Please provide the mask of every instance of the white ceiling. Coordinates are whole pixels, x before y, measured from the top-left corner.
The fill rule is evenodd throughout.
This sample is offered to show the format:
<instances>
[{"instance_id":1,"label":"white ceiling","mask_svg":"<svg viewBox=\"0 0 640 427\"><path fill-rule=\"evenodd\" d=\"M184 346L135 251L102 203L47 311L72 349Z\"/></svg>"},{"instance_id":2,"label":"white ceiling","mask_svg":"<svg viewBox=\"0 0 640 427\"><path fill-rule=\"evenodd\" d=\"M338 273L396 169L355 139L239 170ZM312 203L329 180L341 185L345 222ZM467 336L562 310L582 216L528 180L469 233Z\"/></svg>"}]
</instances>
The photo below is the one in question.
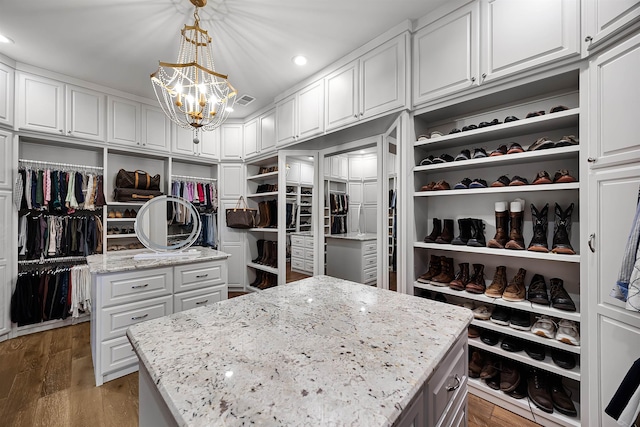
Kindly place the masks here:
<instances>
[{"instance_id":1,"label":"white ceiling","mask_svg":"<svg viewBox=\"0 0 640 427\"><path fill-rule=\"evenodd\" d=\"M443 4L448 0L211 0L199 13L202 27L208 30L214 40L214 57L217 71L229 75L229 80L238 90L240 95L249 94L257 99L247 107L237 106L233 117L242 118L272 102L274 97L406 19L417 19ZM148 76L157 68L159 60L172 62L176 59L179 42L179 32L184 24L193 22L193 6L186 0L0 0L0 32L16 41L13 45L0 44L0 52L14 60L145 97L156 99ZM310 60L306 66L298 67L290 60L297 54L304 54Z\"/></svg>"}]
</instances>

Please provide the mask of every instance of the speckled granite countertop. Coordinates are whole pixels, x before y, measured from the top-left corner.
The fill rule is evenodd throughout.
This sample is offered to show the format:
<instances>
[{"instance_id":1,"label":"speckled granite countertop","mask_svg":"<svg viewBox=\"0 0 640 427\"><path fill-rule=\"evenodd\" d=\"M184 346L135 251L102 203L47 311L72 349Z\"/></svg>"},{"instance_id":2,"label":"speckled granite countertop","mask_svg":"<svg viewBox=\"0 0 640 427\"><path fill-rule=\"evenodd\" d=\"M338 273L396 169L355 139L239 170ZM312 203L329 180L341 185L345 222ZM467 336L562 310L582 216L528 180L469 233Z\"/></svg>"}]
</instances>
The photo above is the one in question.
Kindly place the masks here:
<instances>
[{"instance_id":1,"label":"speckled granite countertop","mask_svg":"<svg viewBox=\"0 0 640 427\"><path fill-rule=\"evenodd\" d=\"M134 325L126 333L178 424L184 426L292 425L299 426L388 426L393 424L473 318L469 309L375 288L326 276L317 276L289 284Z\"/></svg>"},{"instance_id":2,"label":"speckled granite countertop","mask_svg":"<svg viewBox=\"0 0 640 427\"><path fill-rule=\"evenodd\" d=\"M205 247L193 247L189 249L199 250L200 254L196 256L184 256L164 258L146 259L133 259L134 255L142 253L152 253L147 249L128 250L107 252L106 254L98 254L87 256L87 262L91 273L100 274L120 272L134 270L176 265L188 263L201 262L225 259L231 255L220 251Z\"/></svg>"},{"instance_id":3,"label":"speckled granite countertop","mask_svg":"<svg viewBox=\"0 0 640 427\"><path fill-rule=\"evenodd\" d=\"M378 236L374 233L364 233L360 234L356 232L351 232L343 234L329 234L324 236L327 238L343 239L352 240L366 241L369 240L375 240Z\"/></svg>"}]
</instances>

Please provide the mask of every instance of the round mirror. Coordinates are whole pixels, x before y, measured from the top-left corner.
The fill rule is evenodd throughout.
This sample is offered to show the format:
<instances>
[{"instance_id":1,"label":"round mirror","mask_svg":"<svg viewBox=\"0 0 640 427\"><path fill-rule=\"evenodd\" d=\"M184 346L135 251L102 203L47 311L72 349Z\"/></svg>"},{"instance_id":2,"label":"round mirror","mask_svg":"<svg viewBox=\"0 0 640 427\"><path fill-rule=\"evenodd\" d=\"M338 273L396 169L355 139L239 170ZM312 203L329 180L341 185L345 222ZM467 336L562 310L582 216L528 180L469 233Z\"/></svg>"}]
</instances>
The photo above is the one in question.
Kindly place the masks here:
<instances>
[{"instance_id":1,"label":"round mirror","mask_svg":"<svg viewBox=\"0 0 640 427\"><path fill-rule=\"evenodd\" d=\"M182 251L194 244L200 235L201 227L200 216L192 203L183 198L172 196L158 196L145 203L138 212L134 225L135 233L141 243L147 248L156 252L173 252Z\"/></svg>"}]
</instances>

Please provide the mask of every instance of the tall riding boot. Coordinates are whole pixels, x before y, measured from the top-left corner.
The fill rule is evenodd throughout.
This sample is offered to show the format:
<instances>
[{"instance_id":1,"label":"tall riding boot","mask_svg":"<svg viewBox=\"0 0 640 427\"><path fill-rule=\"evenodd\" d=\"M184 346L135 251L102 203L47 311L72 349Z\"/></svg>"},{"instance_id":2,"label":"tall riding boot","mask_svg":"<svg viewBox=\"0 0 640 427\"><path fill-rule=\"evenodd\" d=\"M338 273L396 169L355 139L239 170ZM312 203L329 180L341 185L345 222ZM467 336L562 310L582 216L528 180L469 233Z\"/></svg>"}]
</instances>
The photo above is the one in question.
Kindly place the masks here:
<instances>
[{"instance_id":1,"label":"tall riding boot","mask_svg":"<svg viewBox=\"0 0 640 427\"><path fill-rule=\"evenodd\" d=\"M489 241L487 246L491 248L498 248L503 249L505 245L508 241L509 217L509 213L507 209L506 202L495 202L495 212L496 232L494 238Z\"/></svg>"},{"instance_id":2,"label":"tall riding boot","mask_svg":"<svg viewBox=\"0 0 640 427\"><path fill-rule=\"evenodd\" d=\"M257 246L258 254L257 258L253 259L252 262L254 263L258 263L258 261L262 258L263 254L264 244L264 239L261 239L257 240Z\"/></svg>"},{"instance_id":3,"label":"tall riding boot","mask_svg":"<svg viewBox=\"0 0 640 427\"><path fill-rule=\"evenodd\" d=\"M257 263L260 264L266 264L266 262L270 256L271 252L271 241L267 240L266 239L263 243L263 255Z\"/></svg>"},{"instance_id":4,"label":"tall riding boot","mask_svg":"<svg viewBox=\"0 0 640 427\"><path fill-rule=\"evenodd\" d=\"M459 232L460 232L459 236L454 239L451 243L454 245L466 245L468 241L472 236L472 223L473 219L469 218L462 219L458 219Z\"/></svg>"},{"instance_id":5,"label":"tall riding boot","mask_svg":"<svg viewBox=\"0 0 640 427\"><path fill-rule=\"evenodd\" d=\"M473 264L474 272L470 279L465 288L466 291L471 293L480 294L484 293L486 289L486 286L484 274L484 264Z\"/></svg>"},{"instance_id":6,"label":"tall riding boot","mask_svg":"<svg viewBox=\"0 0 640 427\"><path fill-rule=\"evenodd\" d=\"M464 290L469 280L469 263L460 263L459 265L460 269L456 275L453 281L450 282L449 287L452 289L461 291Z\"/></svg>"},{"instance_id":7,"label":"tall riding boot","mask_svg":"<svg viewBox=\"0 0 640 427\"><path fill-rule=\"evenodd\" d=\"M569 237L571 226L571 217L574 206L573 202L564 212L556 202L555 207L555 228L554 232L552 252L555 253L573 255L576 253L573 249L570 242Z\"/></svg>"},{"instance_id":8,"label":"tall riding boot","mask_svg":"<svg viewBox=\"0 0 640 427\"><path fill-rule=\"evenodd\" d=\"M435 242L439 244L450 244L454 236L454 221L451 219L444 219L444 224L443 229L441 234L437 237Z\"/></svg>"},{"instance_id":9,"label":"tall riding boot","mask_svg":"<svg viewBox=\"0 0 640 427\"><path fill-rule=\"evenodd\" d=\"M261 270L256 270L256 277L254 281L249 285L256 288L261 281L262 281L262 277L263 273Z\"/></svg>"},{"instance_id":10,"label":"tall riding boot","mask_svg":"<svg viewBox=\"0 0 640 427\"><path fill-rule=\"evenodd\" d=\"M437 237L441 234L442 230L442 225L441 220L437 218L433 218L433 226L431 234L430 234L424 238L424 242L427 243L435 243Z\"/></svg>"},{"instance_id":11,"label":"tall riding boot","mask_svg":"<svg viewBox=\"0 0 640 427\"><path fill-rule=\"evenodd\" d=\"M448 258L443 256L440 258L441 262L441 270L440 274L432 278L432 283L436 286L447 286L454 278L454 265L453 258Z\"/></svg>"},{"instance_id":12,"label":"tall riding boot","mask_svg":"<svg viewBox=\"0 0 640 427\"><path fill-rule=\"evenodd\" d=\"M259 202L258 207L259 215L260 219L258 225L257 223L257 227L262 228L267 227L269 223L268 208L267 210L266 202L262 201L264 202Z\"/></svg>"},{"instance_id":13,"label":"tall riding boot","mask_svg":"<svg viewBox=\"0 0 640 427\"><path fill-rule=\"evenodd\" d=\"M267 202L269 210L270 220L270 222L269 227L273 227L277 228L278 224L278 204L277 200L272 200Z\"/></svg>"},{"instance_id":14,"label":"tall riding boot","mask_svg":"<svg viewBox=\"0 0 640 427\"><path fill-rule=\"evenodd\" d=\"M430 283L432 278L440 274L441 270L441 263L440 258L436 255L431 255L428 270L427 272L418 277L417 281L421 283Z\"/></svg>"},{"instance_id":15,"label":"tall riding boot","mask_svg":"<svg viewBox=\"0 0 640 427\"><path fill-rule=\"evenodd\" d=\"M533 204L531 204L531 210L533 225L533 237L529 245L527 250L538 252L548 252L547 232L548 230L548 202L539 212Z\"/></svg>"},{"instance_id":16,"label":"tall riding boot","mask_svg":"<svg viewBox=\"0 0 640 427\"><path fill-rule=\"evenodd\" d=\"M266 263L266 265L270 266L271 267L277 267L278 254L277 245L277 241L272 241L271 244L271 251L270 256Z\"/></svg>"},{"instance_id":17,"label":"tall riding boot","mask_svg":"<svg viewBox=\"0 0 640 427\"><path fill-rule=\"evenodd\" d=\"M506 249L521 250L525 250L524 243L524 239L522 234L524 213L523 210L523 204L519 201L515 201L510 203L510 216L511 224L509 238L510 239L505 246Z\"/></svg>"},{"instance_id":18,"label":"tall riding boot","mask_svg":"<svg viewBox=\"0 0 640 427\"><path fill-rule=\"evenodd\" d=\"M471 219L472 230L472 234L471 238L467 241L467 246L478 247L486 247L486 242L484 234L484 224L482 219Z\"/></svg>"}]
</instances>

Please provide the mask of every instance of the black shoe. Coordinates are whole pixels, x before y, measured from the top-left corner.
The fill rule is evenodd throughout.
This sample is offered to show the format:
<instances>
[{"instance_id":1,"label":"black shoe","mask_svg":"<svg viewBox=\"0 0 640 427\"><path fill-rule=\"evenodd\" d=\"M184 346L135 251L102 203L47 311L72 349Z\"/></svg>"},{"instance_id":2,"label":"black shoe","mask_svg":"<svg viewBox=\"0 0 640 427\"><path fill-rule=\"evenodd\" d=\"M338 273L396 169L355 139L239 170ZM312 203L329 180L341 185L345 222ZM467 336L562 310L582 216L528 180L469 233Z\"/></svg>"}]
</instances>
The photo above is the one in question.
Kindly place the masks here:
<instances>
[{"instance_id":1,"label":"black shoe","mask_svg":"<svg viewBox=\"0 0 640 427\"><path fill-rule=\"evenodd\" d=\"M565 351L554 349L551 353L552 359L555 364L560 367L564 369L573 369L576 365L575 358L573 354Z\"/></svg>"},{"instance_id":2,"label":"black shoe","mask_svg":"<svg viewBox=\"0 0 640 427\"><path fill-rule=\"evenodd\" d=\"M481 341L488 345L492 346L496 345L499 341L500 335L497 333L492 331L486 330L482 330L481 333L480 337Z\"/></svg>"},{"instance_id":3,"label":"black shoe","mask_svg":"<svg viewBox=\"0 0 640 427\"><path fill-rule=\"evenodd\" d=\"M447 301L446 297L441 293L439 292L435 294L434 301L446 303Z\"/></svg>"},{"instance_id":4,"label":"black shoe","mask_svg":"<svg viewBox=\"0 0 640 427\"><path fill-rule=\"evenodd\" d=\"M500 375L498 374L493 377L485 379L486 384L491 388L495 390L499 390L500 388Z\"/></svg>"},{"instance_id":5,"label":"black shoe","mask_svg":"<svg viewBox=\"0 0 640 427\"><path fill-rule=\"evenodd\" d=\"M496 306L490 318L491 321L497 324L499 324L504 326L508 326L510 321L511 315L511 309L504 307L500 306Z\"/></svg>"},{"instance_id":6,"label":"black shoe","mask_svg":"<svg viewBox=\"0 0 640 427\"><path fill-rule=\"evenodd\" d=\"M546 355L545 346L541 344L529 342L524 346L525 353L530 357L535 360L541 361L545 359Z\"/></svg>"},{"instance_id":7,"label":"black shoe","mask_svg":"<svg viewBox=\"0 0 640 427\"><path fill-rule=\"evenodd\" d=\"M527 397L527 382L523 380L522 379L516 389L510 393L508 393L509 396L514 398L517 399L522 399L526 397Z\"/></svg>"},{"instance_id":8,"label":"black shoe","mask_svg":"<svg viewBox=\"0 0 640 427\"><path fill-rule=\"evenodd\" d=\"M501 346L502 349L509 352L519 352L523 350L523 344L521 340L517 338L506 336L503 340Z\"/></svg>"},{"instance_id":9,"label":"black shoe","mask_svg":"<svg viewBox=\"0 0 640 427\"><path fill-rule=\"evenodd\" d=\"M529 331L531 328L530 313L518 310L513 310L509 323L509 326L514 329L526 331Z\"/></svg>"}]
</instances>

